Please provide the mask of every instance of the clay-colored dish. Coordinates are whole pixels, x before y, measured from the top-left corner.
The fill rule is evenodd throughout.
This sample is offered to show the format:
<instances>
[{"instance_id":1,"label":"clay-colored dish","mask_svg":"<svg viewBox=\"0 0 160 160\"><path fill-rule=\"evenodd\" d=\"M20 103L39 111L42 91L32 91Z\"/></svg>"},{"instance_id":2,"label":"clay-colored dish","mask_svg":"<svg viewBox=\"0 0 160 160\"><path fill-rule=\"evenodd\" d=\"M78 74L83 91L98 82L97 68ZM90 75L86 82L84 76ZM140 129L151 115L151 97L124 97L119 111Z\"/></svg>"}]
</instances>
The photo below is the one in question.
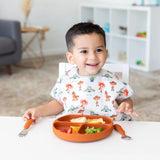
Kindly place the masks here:
<instances>
[{"instance_id":1,"label":"clay-colored dish","mask_svg":"<svg viewBox=\"0 0 160 160\"><path fill-rule=\"evenodd\" d=\"M69 115L68 115L61 117L57 119L53 122L53 131L56 136L64 140L76 142L84 142L95 141L104 138L112 133L113 129L113 121L109 118L105 116L87 115L79 115L71 114ZM80 117L85 117L88 119L94 119L103 118L103 119L105 122L105 124L100 124L82 123L70 122L70 120L75 118L79 118ZM87 127L92 128L90 127L95 127L96 129L102 127L103 129L103 131L97 133L89 134L85 134L85 130ZM60 131L62 129L66 129L67 131L70 127L71 126L78 126L80 127L77 133L73 133L71 134Z\"/></svg>"}]
</instances>

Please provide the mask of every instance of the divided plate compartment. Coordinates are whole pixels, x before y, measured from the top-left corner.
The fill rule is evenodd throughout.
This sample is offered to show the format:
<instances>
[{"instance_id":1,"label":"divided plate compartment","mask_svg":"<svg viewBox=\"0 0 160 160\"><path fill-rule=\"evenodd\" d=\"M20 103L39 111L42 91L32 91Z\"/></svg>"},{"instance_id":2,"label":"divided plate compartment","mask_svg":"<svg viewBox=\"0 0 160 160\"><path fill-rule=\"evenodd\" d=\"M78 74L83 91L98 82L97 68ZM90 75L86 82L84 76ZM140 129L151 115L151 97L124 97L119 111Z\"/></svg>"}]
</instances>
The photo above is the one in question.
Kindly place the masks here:
<instances>
[{"instance_id":1,"label":"divided plate compartment","mask_svg":"<svg viewBox=\"0 0 160 160\"><path fill-rule=\"evenodd\" d=\"M112 133L113 129L113 121L109 118L105 116L87 115L77 115L71 114L69 115L68 115L61 117L57 119L53 122L53 131L56 136L64 140L76 142L84 142L95 141L104 138ZM103 118L103 119L105 122L105 124L101 124L87 123L71 122L70 123L71 119L79 118L81 117L85 117L88 119L94 119ZM102 127L103 129L103 131L96 133L91 134L87 134L86 135L85 130L88 126L90 128L94 127L96 129ZM69 126L75 126L80 127L77 133L71 133L71 134L60 131L63 129L67 130L71 127Z\"/></svg>"}]
</instances>

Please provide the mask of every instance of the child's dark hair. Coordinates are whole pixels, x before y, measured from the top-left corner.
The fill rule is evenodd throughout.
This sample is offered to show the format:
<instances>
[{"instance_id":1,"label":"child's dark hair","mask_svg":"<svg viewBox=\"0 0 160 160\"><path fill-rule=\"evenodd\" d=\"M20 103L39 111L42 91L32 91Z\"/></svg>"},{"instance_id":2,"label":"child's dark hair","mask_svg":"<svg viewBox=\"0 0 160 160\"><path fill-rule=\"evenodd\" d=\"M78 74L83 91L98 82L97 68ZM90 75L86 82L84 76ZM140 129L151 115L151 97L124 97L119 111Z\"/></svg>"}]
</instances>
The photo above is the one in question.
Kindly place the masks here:
<instances>
[{"instance_id":1,"label":"child's dark hair","mask_svg":"<svg viewBox=\"0 0 160 160\"><path fill-rule=\"evenodd\" d=\"M70 51L71 51L74 44L73 43L73 38L78 35L88 34L95 33L102 35L104 40L104 44L106 45L105 31L104 33L104 31L99 25L90 23L80 23L73 25L67 32L65 36L66 40L66 44L69 52Z\"/></svg>"}]
</instances>

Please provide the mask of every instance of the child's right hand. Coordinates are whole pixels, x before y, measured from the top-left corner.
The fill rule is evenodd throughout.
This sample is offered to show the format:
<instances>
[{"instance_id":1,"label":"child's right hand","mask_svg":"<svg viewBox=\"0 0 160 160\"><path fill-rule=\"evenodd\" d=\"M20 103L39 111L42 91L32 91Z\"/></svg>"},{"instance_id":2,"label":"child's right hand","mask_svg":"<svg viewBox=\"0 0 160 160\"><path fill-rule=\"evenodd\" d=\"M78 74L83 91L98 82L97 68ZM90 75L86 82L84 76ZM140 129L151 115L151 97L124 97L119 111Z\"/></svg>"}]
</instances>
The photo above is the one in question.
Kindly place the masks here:
<instances>
[{"instance_id":1,"label":"child's right hand","mask_svg":"<svg viewBox=\"0 0 160 160\"><path fill-rule=\"evenodd\" d=\"M39 118L40 118L39 109L37 108L31 108L27 110L26 110L25 114L23 116L23 120L25 121L29 119L31 119L35 120Z\"/></svg>"}]
</instances>

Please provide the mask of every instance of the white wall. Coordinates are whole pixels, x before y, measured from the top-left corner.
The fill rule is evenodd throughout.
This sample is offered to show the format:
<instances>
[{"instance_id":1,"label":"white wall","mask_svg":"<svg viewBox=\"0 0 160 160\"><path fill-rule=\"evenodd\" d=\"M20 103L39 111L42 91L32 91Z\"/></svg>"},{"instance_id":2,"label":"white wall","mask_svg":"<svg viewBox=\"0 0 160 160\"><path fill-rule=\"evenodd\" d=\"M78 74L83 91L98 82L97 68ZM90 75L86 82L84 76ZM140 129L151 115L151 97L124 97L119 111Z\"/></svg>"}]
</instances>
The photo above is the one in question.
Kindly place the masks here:
<instances>
[{"instance_id":1,"label":"white wall","mask_svg":"<svg viewBox=\"0 0 160 160\"><path fill-rule=\"evenodd\" d=\"M64 54L67 50L66 51L65 38L65 34L69 27L73 25L75 23L79 22L79 5L82 1L86 1L84 0L33 0L33 7L30 15L28 20L28 24L32 26L46 26L50 28L50 31L46 33L46 39L43 43L43 47L44 53L45 55L56 54ZM20 21L23 26L24 17L21 8L21 6L22 0L0 0L0 19L15 19ZM137 1L141 1L139 0L103 0L101 1L106 1L114 3L131 3ZM26 35L22 35L23 40L27 41L31 35ZM33 47L37 50L37 46L36 43L33 43ZM25 55L22 56L25 57Z\"/></svg>"}]
</instances>

